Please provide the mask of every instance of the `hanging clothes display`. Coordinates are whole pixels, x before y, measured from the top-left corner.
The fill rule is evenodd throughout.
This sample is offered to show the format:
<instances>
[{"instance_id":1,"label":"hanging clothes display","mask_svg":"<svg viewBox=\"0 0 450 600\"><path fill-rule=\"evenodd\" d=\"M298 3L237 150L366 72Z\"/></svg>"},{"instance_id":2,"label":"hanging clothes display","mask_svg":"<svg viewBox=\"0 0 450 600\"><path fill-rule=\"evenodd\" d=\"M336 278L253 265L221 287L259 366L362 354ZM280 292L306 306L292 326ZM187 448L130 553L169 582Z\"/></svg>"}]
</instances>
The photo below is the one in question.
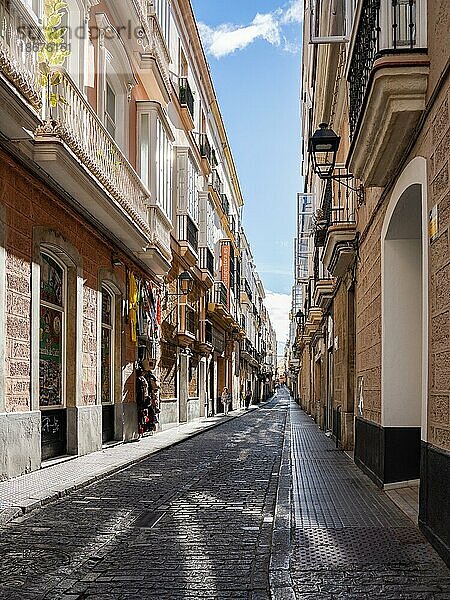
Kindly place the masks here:
<instances>
[{"instance_id":1,"label":"hanging clothes display","mask_svg":"<svg viewBox=\"0 0 450 600\"><path fill-rule=\"evenodd\" d=\"M156 378L151 372L139 367L137 370L137 379L136 377L137 387L138 427L138 431L141 436L155 431L159 420L158 416L160 412L158 392L159 388Z\"/></svg>"}]
</instances>

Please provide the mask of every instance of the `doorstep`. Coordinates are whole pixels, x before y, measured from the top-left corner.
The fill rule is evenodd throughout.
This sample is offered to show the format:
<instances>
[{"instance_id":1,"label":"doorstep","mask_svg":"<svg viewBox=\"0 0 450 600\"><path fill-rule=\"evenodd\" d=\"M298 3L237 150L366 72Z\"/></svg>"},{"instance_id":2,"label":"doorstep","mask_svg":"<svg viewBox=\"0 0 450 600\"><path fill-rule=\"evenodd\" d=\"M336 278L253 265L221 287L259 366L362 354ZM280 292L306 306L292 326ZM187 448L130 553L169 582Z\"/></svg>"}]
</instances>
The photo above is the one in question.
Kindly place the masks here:
<instances>
[{"instance_id":1,"label":"doorstep","mask_svg":"<svg viewBox=\"0 0 450 600\"><path fill-rule=\"evenodd\" d=\"M148 437L142 438L137 442L132 444L121 442L104 447L100 450L83 456L66 456L43 463L43 468L10 480L0 482L0 526L5 524L16 518L65 496L76 490L109 476L132 465L160 451L174 446L205 431L242 416L248 412L243 409L234 411L227 416L217 416L197 419L189 423L177 426Z\"/></svg>"}]
</instances>

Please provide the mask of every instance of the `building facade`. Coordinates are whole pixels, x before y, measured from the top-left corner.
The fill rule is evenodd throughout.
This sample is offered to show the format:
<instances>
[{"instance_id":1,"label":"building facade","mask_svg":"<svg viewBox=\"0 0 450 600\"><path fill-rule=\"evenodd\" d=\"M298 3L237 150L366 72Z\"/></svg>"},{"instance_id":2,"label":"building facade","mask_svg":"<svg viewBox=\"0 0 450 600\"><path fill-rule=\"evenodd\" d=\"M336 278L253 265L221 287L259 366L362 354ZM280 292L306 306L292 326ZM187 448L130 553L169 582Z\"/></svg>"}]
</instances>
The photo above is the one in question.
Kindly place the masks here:
<instances>
[{"instance_id":1,"label":"building facade","mask_svg":"<svg viewBox=\"0 0 450 600\"><path fill-rule=\"evenodd\" d=\"M447 274L450 258L448 247L448 216L449 56L447 43L450 18L445 1L436 0L363 1L338 3L334 12L321 12L319 3L305 3L305 18L302 98L305 193L315 196L315 222L312 234L312 259L304 288L303 321L296 325L296 334L288 352L301 366L295 377L301 404L323 428L330 431L342 449L354 450L355 462L382 488L420 483L419 525L447 560L450 542L448 492L450 486L449 339ZM310 141L322 122L322 132L332 129L340 139L331 176L319 176L314 146Z\"/></svg>"},{"instance_id":2,"label":"building facade","mask_svg":"<svg viewBox=\"0 0 450 600\"><path fill-rule=\"evenodd\" d=\"M190 2L159 0L69 0L65 2L34 0L0 0L0 478L13 477L39 468L43 461L69 454L87 454L114 440L127 440L219 411L222 387L229 388L235 409L241 405L240 356L248 338L242 325L241 282L241 211L243 200L235 167ZM269 376L273 333L265 308L259 303L262 366L258 372ZM187 273L189 287L181 288Z\"/></svg>"}]
</instances>

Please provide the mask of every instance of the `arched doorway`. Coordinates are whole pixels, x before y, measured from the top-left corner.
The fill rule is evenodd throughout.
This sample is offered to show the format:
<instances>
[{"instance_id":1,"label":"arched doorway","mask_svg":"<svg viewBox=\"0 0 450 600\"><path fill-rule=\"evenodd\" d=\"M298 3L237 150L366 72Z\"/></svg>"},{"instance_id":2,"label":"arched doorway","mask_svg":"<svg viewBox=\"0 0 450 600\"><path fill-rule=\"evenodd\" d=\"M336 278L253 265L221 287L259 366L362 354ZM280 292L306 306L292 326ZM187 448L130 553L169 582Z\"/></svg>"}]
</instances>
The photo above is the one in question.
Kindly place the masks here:
<instances>
[{"instance_id":1,"label":"arched doorway","mask_svg":"<svg viewBox=\"0 0 450 600\"><path fill-rule=\"evenodd\" d=\"M427 296L424 292L425 275L427 268L425 235L426 227L424 191L425 187L418 177L421 170L413 171L411 162L406 171L412 176L412 181L403 174L394 190L383 228L382 241L382 368L383 484L418 480L420 472L421 430L425 424L423 415L426 402L426 382ZM424 159L415 159L414 163Z\"/></svg>"}]
</instances>

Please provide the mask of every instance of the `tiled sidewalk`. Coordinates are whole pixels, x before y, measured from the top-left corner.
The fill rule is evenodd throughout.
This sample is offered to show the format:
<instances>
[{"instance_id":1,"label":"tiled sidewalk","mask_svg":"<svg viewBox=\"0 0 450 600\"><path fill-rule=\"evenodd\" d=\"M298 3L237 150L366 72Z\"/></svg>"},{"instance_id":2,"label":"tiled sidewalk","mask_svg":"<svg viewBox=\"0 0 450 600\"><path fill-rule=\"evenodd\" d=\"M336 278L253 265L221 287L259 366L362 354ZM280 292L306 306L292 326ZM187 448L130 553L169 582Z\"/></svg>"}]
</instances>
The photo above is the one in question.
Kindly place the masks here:
<instances>
[{"instance_id":1,"label":"tiled sidewalk","mask_svg":"<svg viewBox=\"0 0 450 600\"><path fill-rule=\"evenodd\" d=\"M179 443L208 429L245 414L245 410L236 410L226 417L220 415L177 426L135 442L115 445L90 454L54 464L40 470L0 483L0 526L22 514L66 495L70 492L118 471L154 453Z\"/></svg>"},{"instance_id":2,"label":"tiled sidewalk","mask_svg":"<svg viewBox=\"0 0 450 600\"><path fill-rule=\"evenodd\" d=\"M295 523L291 561L291 574L296 600L329 600L346 599L372 600L378 598L393 600L450 600L450 572L419 530L403 512L359 470L344 452L337 450L334 444L298 406L291 402L291 455L293 475L293 496Z\"/></svg>"}]
</instances>

